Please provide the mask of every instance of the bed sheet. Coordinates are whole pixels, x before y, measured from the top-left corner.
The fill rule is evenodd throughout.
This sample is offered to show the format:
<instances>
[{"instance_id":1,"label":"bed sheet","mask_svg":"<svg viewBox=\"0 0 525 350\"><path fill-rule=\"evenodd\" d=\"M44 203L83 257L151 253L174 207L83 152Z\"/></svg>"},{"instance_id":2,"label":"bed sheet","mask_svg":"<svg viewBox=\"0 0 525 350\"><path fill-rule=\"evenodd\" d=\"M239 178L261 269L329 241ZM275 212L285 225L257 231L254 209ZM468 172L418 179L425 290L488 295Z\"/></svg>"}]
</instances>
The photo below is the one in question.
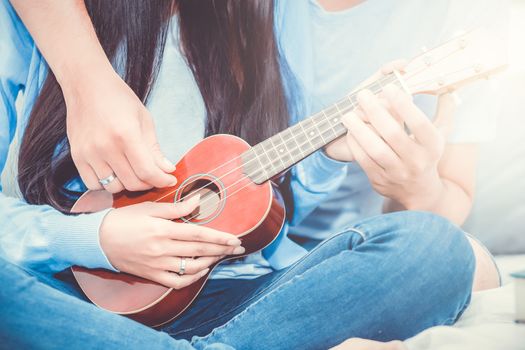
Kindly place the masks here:
<instances>
[{"instance_id":1,"label":"bed sheet","mask_svg":"<svg viewBox=\"0 0 525 350\"><path fill-rule=\"evenodd\" d=\"M473 295L471 303L458 322L453 326L439 326L428 329L404 342L409 350L519 350L525 350L525 324L518 324L514 323L515 304L514 285L510 273L525 269L525 254L516 256L504 256L496 258L502 277L503 286L499 288L475 293Z\"/></svg>"}]
</instances>

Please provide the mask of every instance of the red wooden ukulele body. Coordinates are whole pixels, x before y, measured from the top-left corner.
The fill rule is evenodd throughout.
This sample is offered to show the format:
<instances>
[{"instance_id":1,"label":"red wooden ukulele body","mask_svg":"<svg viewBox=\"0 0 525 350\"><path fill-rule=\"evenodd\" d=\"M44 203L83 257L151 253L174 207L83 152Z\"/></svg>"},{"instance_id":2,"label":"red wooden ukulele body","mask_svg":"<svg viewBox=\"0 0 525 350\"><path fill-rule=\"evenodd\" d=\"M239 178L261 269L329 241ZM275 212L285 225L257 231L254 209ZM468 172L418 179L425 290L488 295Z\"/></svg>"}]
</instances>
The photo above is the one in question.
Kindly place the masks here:
<instances>
[{"instance_id":1,"label":"red wooden ukulele body","mask_svg":"<svg viewBox=\"0 0 525 350\"><path fill-rule=\"evenodd\" d=\"M270 181L258 185L252 182L243 172L241 154L251 148L243 139L229 135L215 135L205 139L190 150L178 163L174 174L178 180L177 186L143 192L124 192L114 195L104 191L90 191L84 194L72 208L72 212L79 213L93 212L112 207L117 208L146 201L173 202L196 192L201 193L201 207L188 216L188 220L196 224L202 225L233 234L240 238L246 250L246 255L262 249L271 243L277 236L284 222L285 210L280 194ZM74 266L72 269L75 277L84 293L94 304L109 311L124 315L147 325L156 326L163 324L177 317L189 306L199 293L208 278L208 274L192 285L179 290L175 290L135 276L124 273L116 273L102 269L92 270ZM239 256L229 256L222 261L238 257Z\"/></svg>"}]
</instances>

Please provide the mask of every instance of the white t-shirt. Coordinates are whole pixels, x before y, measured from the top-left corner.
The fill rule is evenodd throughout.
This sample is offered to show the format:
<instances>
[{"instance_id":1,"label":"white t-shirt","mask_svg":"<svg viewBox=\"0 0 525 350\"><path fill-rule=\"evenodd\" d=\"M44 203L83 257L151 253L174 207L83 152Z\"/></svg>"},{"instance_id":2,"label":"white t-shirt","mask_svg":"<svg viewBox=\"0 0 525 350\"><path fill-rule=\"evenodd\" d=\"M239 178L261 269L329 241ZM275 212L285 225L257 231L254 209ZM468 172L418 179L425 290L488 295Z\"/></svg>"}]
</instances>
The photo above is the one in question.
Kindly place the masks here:
<instances>
[{"instance_id":1,"label":"white t-shirt","mask_svg":"<svg viewBox=\"0 0 525 350\"><path fill-rule=\"evenodd\" d=\"M489 26L490 30L505 31L504 21L508 8L506 1L489 0L473 1L438 0L434 1L410 0L367 0L352 8L339 12L327 12L314 0L310 0L310 22L309 29L312 39L312 53L314 72L311 95L313 112L317 111L337 101L386 63L398 59L409 59L420 53L423 47L431 48L451 38L459 32L482 26ZM297 227L290 228L292 233L317 239L324 239L359 219L381 214L383 198L373 190L365 174L357 163L352 163L348 168L348 178L334 194ZM491 97L494 86L488 81L479 81L463 88L458 92L461 102L455 113L453 129L447 140L451 143L477 143L489 140L494 136L497 105ZM431 118L434 114L437 100L436 96L420 95L415 97L416 104Z\"/></svg>"}]
</instances>

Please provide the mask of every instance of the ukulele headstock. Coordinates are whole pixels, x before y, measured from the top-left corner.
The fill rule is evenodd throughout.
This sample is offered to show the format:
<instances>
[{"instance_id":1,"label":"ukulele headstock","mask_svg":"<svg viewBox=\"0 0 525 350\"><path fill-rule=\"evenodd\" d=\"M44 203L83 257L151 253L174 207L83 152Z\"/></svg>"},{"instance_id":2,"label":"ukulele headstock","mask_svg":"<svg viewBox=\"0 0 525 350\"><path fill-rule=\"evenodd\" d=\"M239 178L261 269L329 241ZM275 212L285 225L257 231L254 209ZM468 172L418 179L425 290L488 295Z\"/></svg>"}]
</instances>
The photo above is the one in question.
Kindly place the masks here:
<instances>
[{"instance_id":1,"label":"ukulele headstock","mask_svg":"<svg viewBox=\"0 0 525 350\"><path fill-rule=\"evenodd\" d=\"M404 84L411 94L432 94L436 95L455 90L475 80L488 77L505 69L508 64L508 55L506 41L493 32L481 28L470 31L447 42L433 49L424 52L410 61L405 67L402 79Z\"/></svg>"}]
</instances>

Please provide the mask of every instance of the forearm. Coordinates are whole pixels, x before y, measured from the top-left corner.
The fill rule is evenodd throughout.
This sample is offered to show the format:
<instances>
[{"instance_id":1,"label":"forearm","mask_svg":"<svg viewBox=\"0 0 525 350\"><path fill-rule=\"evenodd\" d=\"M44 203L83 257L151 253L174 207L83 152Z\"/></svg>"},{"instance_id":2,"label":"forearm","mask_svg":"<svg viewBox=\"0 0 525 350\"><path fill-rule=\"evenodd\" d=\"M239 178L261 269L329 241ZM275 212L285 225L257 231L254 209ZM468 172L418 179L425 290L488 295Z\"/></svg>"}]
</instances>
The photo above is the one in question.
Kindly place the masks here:
<instances>
[{"instance_id":1,"label":"forearm","mask_svg":"<svg viewBox=\"0 0 525 350\"><path fill-rule=\"evenodd\" d=\"M99 228L103 219L108 211L72 216L66 215L47 205L31 205L19 199L10 197L0 193L0 254L20 266L34 270L45 272L57 272L74 265L78 265L93 268L100 268L113 269L100 245L99 238Z\"/></svg>"},{"instance_id":2,"label":"forearm","mask_svg":"<svg viewBox=\"0 0 525 350\"><path fill-rule=\"evenodd\" d=\"M467 193L461 186L450 180L441 178L434 189L427 194L422 194L419 201L416 200L409 204L404 204L386 197L383 209L385 213L390 212L406 210L414 210L429 211L447 218L451 221L459 225L463 224L469 214L472 204L472 194ZM435 195L430 193L435 191Z\"/></svg>"},{"instance_id":3,"label":"forearm","mask_svg":"<svg viewBox=\"0 0 525 350\"><path fill-rule=\"evenodd\" d=\"M88 14L83 0L58 1L52 0L29 1L25 0L10 0L13 6L28 29L62 88L71 86L82 74L91 75L93 71L112 72L112 67L99 42Z\"/></svg>"}]
</instances>

